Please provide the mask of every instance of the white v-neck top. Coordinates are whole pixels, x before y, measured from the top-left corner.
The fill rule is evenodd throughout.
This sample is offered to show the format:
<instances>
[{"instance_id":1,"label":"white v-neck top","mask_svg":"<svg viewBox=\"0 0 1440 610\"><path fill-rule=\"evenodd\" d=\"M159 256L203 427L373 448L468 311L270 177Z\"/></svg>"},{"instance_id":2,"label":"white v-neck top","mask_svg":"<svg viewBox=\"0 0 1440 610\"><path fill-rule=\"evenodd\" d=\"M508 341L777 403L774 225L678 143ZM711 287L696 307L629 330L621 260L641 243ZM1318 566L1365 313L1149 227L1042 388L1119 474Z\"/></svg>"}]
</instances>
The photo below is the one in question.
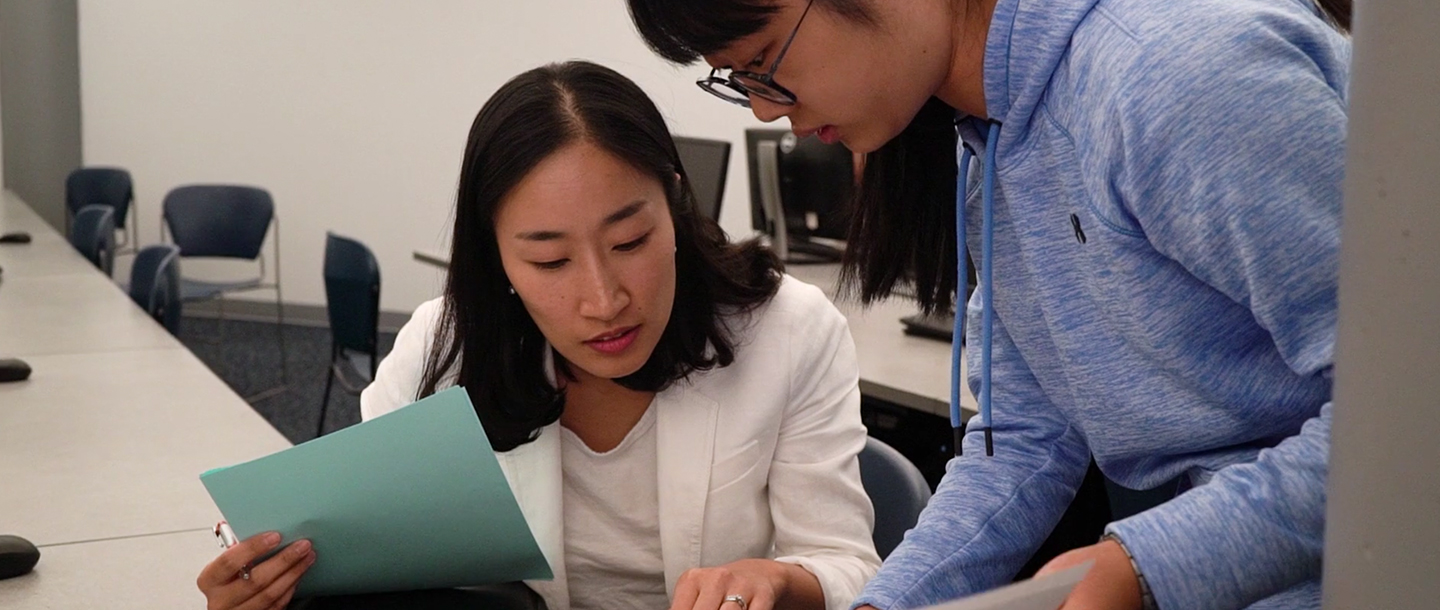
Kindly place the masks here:
<instances>
[{"instance_id":1,"label":"white v-neck top","mask_svg":"<svg viewBox=\"0 0 1440 610\"><path fill-rule=\"evenodd\" d=\"M661 547L658 496L656 417L652 406L645 413L617 447L601 454L591 450L577 435L562 426L563 524L565 535L564 559L569 577L570 606L576 610L630 610L638 608L665 608L669 606Z\"/></svg>"}]
</instances>

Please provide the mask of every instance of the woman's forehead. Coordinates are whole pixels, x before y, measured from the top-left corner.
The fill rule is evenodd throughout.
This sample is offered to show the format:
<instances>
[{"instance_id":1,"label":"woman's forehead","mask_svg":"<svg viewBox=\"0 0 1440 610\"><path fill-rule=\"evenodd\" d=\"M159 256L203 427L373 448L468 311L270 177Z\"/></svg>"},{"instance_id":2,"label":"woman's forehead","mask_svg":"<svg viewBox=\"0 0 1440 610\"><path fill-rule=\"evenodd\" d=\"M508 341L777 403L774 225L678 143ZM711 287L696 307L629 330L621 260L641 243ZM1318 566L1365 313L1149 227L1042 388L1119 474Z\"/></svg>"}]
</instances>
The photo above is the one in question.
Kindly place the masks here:
<instances>
[{"instance_id":1,"label":"woman's forehead","mask_svg":"<svg viewBox=\"0 0 1440 610\"><path fill-rule=\"evenodd\" d=\"M502 202L497 215L497 228L508 224L521 231L539 230L528 225L575 228L617 224L619 220L655 212L656 208L664 207L664 191L658 181L601 149L568 147L557 152L530 172ZM614 217L628 209L629 213L618 219Z\"/></svg>"}]
</instances>

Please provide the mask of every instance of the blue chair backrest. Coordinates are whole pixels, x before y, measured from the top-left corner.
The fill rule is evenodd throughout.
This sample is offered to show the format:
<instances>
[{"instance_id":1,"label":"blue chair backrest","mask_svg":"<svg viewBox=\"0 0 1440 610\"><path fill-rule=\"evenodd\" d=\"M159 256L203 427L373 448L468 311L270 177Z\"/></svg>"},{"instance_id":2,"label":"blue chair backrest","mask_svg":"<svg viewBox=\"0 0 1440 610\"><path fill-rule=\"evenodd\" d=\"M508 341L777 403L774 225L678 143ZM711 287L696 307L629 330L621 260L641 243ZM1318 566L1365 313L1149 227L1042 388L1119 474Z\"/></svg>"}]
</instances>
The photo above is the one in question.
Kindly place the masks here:
<instances>
[{"instance_id":1,"label":"blue chair backrest","mask_svg":"<svg viewBox=\"0 0 1440 610\"><path fill-rule=\"evenodd\" d=\"M132 267L129 294L132 300L173 334L178 334L181 317L181 309L179 247L167 244L159 244L146 247L137 253Z\"/></svg>"},{"instance_id":2,"label":"blue chair backrest","mask_svg":"<svg viewBox=\"0 0 1440 610\"><path fill-rule=\"evenodd\" d=\"M931 497L931 490L918 468L895 449L872 437L868 437L866 444L859 456L862 483L872 502L875 513L874 543L881 558L886 558L903 539L905 532L914 527L921 512Z\"/></svg>"},{"instance_id":3,"label":"blue chair backrest","mask_svg":"<svg viewBox=\"0 0 1440 610\"><path fill-rule=\"evenodd\" d=\"M134 199L132 179L128 171L118 168L93 167L76 169L70 173L66 180L66 202L68 214L73 217L83 208L90 205L101 205L113 208L115 213L115 226L125 229L129 210Z\"/></svg>"},{"instance_id":4,"label":"blue chair backrest","mask_svg":"<svg viewBox=\"0 0 1440 610\"><path fill-rule=\"evenodd\" d=\"M329 321L336 344L342 348L369 353L375 351L379 312L380 272L376 258L366 246L355 240L327 233L323 274L325 285Z\"/></svg>"},{"instance_id":5,"label":"blue chair backrest","mask_svg":"<svg viewBox=\"0 0 1440 610\"><path fill-rule=\"evenodd\" d=\"M83 208L77 213L71 227L70 243L87 259L108 276L112 273L115 242L114 210L108 206L92 205Z\"/></svg>"},{"instance_id":6,"label":"blue chair backrest","mask_svg":"<svg viewBox=\"0 0 1440 610\"><path fill-rule=\"evenodd\" d=\"M220 185L193 185L176 188L168 193L163 202L163 216L173 241L180 249L182 257L219 257L255 260L259 255L274 214L273 200L267 191L255 187Z\"/></svg>"}]
</instances>

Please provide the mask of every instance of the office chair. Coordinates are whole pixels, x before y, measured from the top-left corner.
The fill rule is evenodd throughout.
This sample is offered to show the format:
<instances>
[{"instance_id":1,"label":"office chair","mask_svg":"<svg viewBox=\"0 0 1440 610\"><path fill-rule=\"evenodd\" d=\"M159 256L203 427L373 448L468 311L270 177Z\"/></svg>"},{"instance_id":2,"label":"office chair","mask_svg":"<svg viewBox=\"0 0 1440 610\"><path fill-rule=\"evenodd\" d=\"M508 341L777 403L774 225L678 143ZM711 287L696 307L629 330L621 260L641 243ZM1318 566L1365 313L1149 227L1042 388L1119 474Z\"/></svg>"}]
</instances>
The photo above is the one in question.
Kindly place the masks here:
<instances>
[{"instance_id":1,"label":"office chair","mask_svg":"<svg viewBox=\"0 0 1440 610\"><path fill-rule=\"evenodd\" d=\"M875 514L875 525L872 537L878 554L883 561L902 540L906 532L913 527L931 496L931 490L917 467L895 449L872 437L867 437L866 445L859 455L862 484L871 499Z\"/></svg>"},{"instance_id":2,"label":"office chair","mask_svg":"<svg viewBox=\"0 0 1440 610\"><path fill-rule=\"evenodd\" d=\"M66 202L66 221L68 226L81 209L90 205L101 205L114 208L114 226L120 230L121 241L117 242L117 254L132 253L138 248L138 230L134 222L129 222L130 211L134 204L133 181L128 171L120 168L101 167L78 168L67 175L65 192Z\"/></svg>"},{"instance_id":3,"label":"office chair","mask_svg":"<svg viewBox=\"0 0 1440 610\"><path fill-rule=\"evenodd\" d=\"M332 334L332 347L328 374L316 436L322 435L332 386L337 378L342 388L350 394L358 394L374 378L378 359L378 332L380 285L380 271L377 259L366 246L355 240L327 233L323 273L329 322ZM352 384L346 377L358 377L359 383Z\"/></svg>"},{"instance_id":4,"label":"office chair","mask_svg":"<svg viewBox=\"0 0 1440 610\"><path fill-rule=\"evenodd\" d=\"M115 249L115 236L114 209L103 205L90 205L79 210L70 226L70 242L83 256L108 276L112 274Z\"/></svg>"},{"instance_id":5,"label":"office chair","mask_svg":"<svg viewBox=\"0 0 1440 610\"><path fill-rule=\"evenodd\" d=\"M247 398L252 403L284 392L288 381L284 332L284 313L281 286L280 223L274 212L273 200L267 191L256 187L223 185L191 185L176 188L165 196L162 206L162 240L166 235L178 247L182 258L205 257L251 261L259 264L256 276L236 281L216 282L180 277L180 293L182 302L218 300L220 331L223 338L225 315L225 294L273 288L276 296L277 340L280 352L281 384ZM272 224L275 265L274 282L265 282L266 268L263 246Z\"/></svg>"},{"instance_id":6,"label":"office chair","mask_svg":"<svg viewBox=\"0 0 1440 610\"><path fill-rule=\"evenodd\" d=\"M141 249L136 255L131 271L131 280L127 290L132 300L173 335L178 335L181 316L179 248L168 244L158 244Z\"/></svg>"}]
</instances>

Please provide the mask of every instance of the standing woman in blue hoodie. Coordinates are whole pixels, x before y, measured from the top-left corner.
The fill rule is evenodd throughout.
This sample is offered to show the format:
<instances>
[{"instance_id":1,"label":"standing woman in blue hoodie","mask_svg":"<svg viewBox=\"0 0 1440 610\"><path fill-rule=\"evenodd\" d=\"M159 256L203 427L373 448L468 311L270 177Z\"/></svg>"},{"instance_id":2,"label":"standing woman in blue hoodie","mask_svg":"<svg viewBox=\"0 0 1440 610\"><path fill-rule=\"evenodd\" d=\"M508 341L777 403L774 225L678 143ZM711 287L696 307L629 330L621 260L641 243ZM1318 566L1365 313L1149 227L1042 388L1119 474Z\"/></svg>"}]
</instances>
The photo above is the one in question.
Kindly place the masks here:
<instances>
[{"instance_id":1,"label":"standing woman in blue hoodie","mask_svg":"<svg viewBox=\"0 0 1440 610\"><path fill-rule=\"evenodd\" d=\"M1330 420L1349 53L1347 0L628 0L639 32L660 55L681 64L703 59L713 70L698 84L770 121L787 116L796 132L842 143L868 157L847 259L847 278L867 302L910 282L927 309L951 304L964 250L980 265L979 286L967 306L966 356L981 410L922 519L855 603L889 610L917 607L995 587L1011 580L1050 532L1076 492L1092 456L1105 475L1128 487L1144 490L1179 476L1190 489L1163 505L1109 525L1104 540L1058 557L1046 569L1096 560L1065 608L1318 608Z\"/></svg>"}]
</instances>

